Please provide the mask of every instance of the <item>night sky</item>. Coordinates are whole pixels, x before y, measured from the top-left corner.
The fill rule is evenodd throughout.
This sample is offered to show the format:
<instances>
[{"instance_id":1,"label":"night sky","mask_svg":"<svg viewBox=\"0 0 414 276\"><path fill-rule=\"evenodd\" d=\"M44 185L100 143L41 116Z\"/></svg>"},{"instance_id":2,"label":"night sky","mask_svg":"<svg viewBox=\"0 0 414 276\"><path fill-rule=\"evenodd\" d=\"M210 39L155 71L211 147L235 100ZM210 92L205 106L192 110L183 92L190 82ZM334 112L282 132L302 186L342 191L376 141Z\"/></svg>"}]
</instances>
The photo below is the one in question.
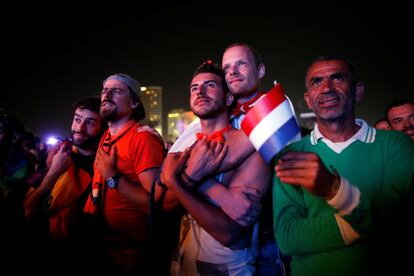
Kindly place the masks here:
<instances>
[{"instance_id":1,"label":"night sky","mask_svg":"<svg viewBox=\"0 0 414 276\"><path fill-rule=\"evenodd\" d=\"M42 138L49 134L68 136L72 115L72 105L75 101L99 93L103 79L112 73L121 72L132 75L143 85L163 86L164 92L164 114L175 108L188 108L188 85L193 71L203 61L209 59L220 62L223 49L233 42L242 42L252 45L261 53L266 67L266 75L261 88L269 89L275 79L281 83L297 109L303 110L304 75L309 62L320 55L328 53L341 53L351 58L359 70L361 79L366 83L366 96L357 107L357 116L364 118L370 123L382 116L386 105L395 97L413 98L411 85L413 76L411 68L413 45L407 41L413 39L411 10L392 1L392 6L373 6L365 9L351 2L325 3L318 1L305 5L292 1L293 7L279 7L278 3L259 5L259 1L252 1L250 5L230 2L224 6L215 2L204 1L200 4L168 4L156 3L144 6L137 1L138 8L116 3L99 7L83 6L79 7L71 6L25 7L25 12L19 7L3 12L9 16L1 18L2 40L2 63L3 69L0 107L21 119L27 128Z\"/></svg>"}]
</instances>

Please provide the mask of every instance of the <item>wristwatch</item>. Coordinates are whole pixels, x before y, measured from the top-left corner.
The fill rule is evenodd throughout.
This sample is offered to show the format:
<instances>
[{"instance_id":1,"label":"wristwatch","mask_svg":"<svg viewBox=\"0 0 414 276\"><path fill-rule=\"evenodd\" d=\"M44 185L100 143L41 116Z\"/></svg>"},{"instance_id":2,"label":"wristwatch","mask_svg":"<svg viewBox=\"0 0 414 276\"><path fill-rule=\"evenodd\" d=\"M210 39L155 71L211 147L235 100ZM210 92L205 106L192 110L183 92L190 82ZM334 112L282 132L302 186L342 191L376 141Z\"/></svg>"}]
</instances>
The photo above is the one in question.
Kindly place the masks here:
<instances>
[{"instance_id":1,"label":"wristwatch","mask_svg":"<svg viewBox=\"0 0 414 276\"><path fill-rule=\"evenodd\" d=\"M112 189L117 188L118 184L119 184L119 180L122 175L120 173L116 173L115 175L105 180L105 182L108 188Z\"/></svg>"}]
</instances>

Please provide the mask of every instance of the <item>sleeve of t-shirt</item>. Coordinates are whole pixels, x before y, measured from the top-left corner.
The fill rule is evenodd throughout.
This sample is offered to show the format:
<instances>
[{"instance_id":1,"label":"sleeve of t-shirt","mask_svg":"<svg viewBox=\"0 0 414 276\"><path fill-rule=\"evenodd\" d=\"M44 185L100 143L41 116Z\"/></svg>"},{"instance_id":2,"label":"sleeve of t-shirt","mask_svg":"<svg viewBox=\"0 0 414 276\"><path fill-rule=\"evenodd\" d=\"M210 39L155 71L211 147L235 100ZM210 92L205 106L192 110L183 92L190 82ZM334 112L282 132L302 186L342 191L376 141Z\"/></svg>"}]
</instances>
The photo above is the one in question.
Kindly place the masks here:
<instances>
[{"instance_id":1,"label":"sleeve of t-shirt","mask_svg":"<svg viewBox=\"0 0 414 276\"><path fill-rule=\"evenodd\" d=\"M191 146L196 140L196 133L201 131L200 119L196 119L189 125L187 127L174 143L169 151L169 153L178 152L183 152L186 148Z\"/></svg>"},{"instance_id":2,"label":"sleeve of t-shirt","mask_svg":"<svg viewBox=\"0 0 414 276\"><path fill-rule=\"evenodd\" d=\"M149 131L141 131L136 133L130 144L130 156L132 156L133 160L134 167L137 174L139 174L148 169L161 167L164 157L164 149L162 139L158 136L154 134Z\"/></svg>"}]
</instances>

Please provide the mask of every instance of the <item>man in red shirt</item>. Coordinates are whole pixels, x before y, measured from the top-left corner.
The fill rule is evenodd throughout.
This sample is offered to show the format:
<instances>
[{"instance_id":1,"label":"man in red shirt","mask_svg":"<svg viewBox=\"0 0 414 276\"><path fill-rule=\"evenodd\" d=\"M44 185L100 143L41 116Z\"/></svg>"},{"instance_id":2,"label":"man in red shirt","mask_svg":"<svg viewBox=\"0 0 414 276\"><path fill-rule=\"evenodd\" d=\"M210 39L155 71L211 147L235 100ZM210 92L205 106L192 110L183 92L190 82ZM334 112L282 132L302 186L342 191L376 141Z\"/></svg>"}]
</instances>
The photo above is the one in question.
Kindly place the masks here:
<instances>
[{"instance_id":1,"label":"man in red shirt","mask_svg":"<svg viewBox=\"0 0 414 276\"><path fill-rule=\"evenodd\" d=\"M140 86L136 80L125 74L114 74L105 79L101 95L101 117L108 122L108 129L101 139L95 162L95 173L93 183L92 194L84 210L88 212L96 212L98 208L104 219L104 237L107 245L105 257L102 261L102 274L148 273L148 257L149 225L148 221L149 201L149 194L151 186L163 161L164 151L162 139L156 131L149 127L141 125L138 121L144 119L145 111L140 98Z\"/></svg>"}]
</instances>

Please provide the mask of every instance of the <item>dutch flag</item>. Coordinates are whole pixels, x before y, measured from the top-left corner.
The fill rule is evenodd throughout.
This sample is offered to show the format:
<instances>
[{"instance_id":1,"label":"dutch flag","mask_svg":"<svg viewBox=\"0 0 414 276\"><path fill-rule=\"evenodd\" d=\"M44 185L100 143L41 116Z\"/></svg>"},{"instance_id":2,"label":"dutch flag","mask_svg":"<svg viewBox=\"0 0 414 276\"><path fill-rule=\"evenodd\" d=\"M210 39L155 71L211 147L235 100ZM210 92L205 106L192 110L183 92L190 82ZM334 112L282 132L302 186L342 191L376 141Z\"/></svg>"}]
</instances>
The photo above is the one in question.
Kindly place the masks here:
<instances>
[{"instance_id":1,"label":"dutch flag","mask_svg":"<svg viewBox=\"0 0 414 276\"><path fill-rule=\"evenodd\" d=\"M299 139L300 137L300 128L297 122L293 108L290 102L285 96L285 94L280 84L276 84L268 93L266 93L246 115L241 124L241 128L246 134L256 149L267 163L284 147L288 144Z\"/></svg>"}]
</instances>

